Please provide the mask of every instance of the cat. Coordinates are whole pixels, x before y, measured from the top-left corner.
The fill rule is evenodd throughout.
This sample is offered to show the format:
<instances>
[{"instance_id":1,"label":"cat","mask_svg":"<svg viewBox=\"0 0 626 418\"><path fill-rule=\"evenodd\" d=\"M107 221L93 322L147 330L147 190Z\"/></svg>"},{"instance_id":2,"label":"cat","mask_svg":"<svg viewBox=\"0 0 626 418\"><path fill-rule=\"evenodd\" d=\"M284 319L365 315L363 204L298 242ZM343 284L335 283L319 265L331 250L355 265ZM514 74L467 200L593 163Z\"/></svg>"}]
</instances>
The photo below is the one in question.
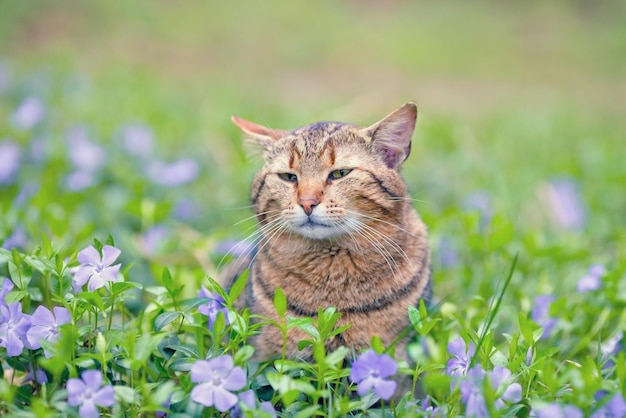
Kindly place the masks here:
<instances>
[{"instance_id":1,"label":"cat","mask_svg":"<svg viewBox=\"0 0 626 418\"><path fill-rule=\"evenodd\" d=\"M292 130L271 129L235 116L231 119L247 137L262 147L265 164L252 181L251 198L259 229L255 252L240 266L249 267L249 277L239 307L247 306L253 314L278 319L273 303L276 288L281 287L287 299L287 315L295 317L316 317L319 308L335 307L341 315L337 326L352 325L326 344L329 351L343 345L355 352L369 347L372 337L377 335L387 347L410 326L407 307L418 305L422 298L428 304L431 294L430 256L426 228L413 207L400 171L401 165L409 155L418 109L411 101L368 128L335 122L319 122ZM272 325L264 325L252 341L258 359L279 358L283 345L280 330ZM311 355L298 351L297 342L310 338L302 329L290 328L287 334L286 355L293 358L305 358ZM406 337L395 346L396 357L406 359ZM231 269L221 281L227 288L236 276Z\"/></svg>"}]
</instances>

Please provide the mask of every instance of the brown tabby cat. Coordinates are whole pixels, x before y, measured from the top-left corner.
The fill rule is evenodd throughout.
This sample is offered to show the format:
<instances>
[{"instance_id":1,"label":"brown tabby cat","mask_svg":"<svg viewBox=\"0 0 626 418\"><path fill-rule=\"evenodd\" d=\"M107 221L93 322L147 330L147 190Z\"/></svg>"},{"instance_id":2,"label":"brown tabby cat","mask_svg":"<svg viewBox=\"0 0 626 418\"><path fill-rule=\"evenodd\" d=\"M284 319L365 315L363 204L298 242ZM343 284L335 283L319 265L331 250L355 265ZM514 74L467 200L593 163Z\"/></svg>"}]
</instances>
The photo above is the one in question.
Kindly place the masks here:
<instances>
[{"instance_id":1,"label":"brown tabby cat","mask_svg":"<svg viewBox=\"0 0 626 418\"><path fill-rule=\"evenodd\" d=\"M358 351L369 346L372 336L377 335L387 347L409 326L407 308L430 298L430 260L426 228L413 208L399 168L409 154L417 115L416 104L408 103L372 126L365 128L343 123L320 122L289 131L270 129L236 117L231 119L245 134L263 147L265 164L253 181L251 197L259 228L259 239L250 270L244 302L253 313L277 319L273 301L275 289L281 286L288 300L287 315L298 317L315 317L319 308L336 307L341 316L338 325L353 325L328 344L329 351L343 345ZM261 359L280 356L282 345L280 330L267 324L252 343ZM302 357L297 348L298 341L309 338L302 330L291 328L288 333L287 356ZM406 347L404 341L396 347L396 356L406 358Z\"/></svg>"}]
</instances>

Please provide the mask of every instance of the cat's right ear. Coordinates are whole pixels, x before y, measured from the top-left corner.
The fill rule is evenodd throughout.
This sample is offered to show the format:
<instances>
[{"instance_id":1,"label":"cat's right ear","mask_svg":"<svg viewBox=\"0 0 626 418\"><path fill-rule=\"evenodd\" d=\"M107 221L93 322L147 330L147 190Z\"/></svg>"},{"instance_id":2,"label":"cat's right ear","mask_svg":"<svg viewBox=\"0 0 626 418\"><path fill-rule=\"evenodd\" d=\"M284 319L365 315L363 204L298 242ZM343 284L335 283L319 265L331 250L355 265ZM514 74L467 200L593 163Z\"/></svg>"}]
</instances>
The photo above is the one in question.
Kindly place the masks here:
<instances>
[{"instance_id":1,"label":"cat's right ear","mask_svg":"<svg viewBox=\"0 0 626 418\"><path fill-rule=\"evenodd\" d=\"M276 140L287 135L288 131L276 129L271 129L232 115L231 119L236 126L238 126L245 135L259 144L266 150L270 148Z\"/></svg>"}]
</instances>

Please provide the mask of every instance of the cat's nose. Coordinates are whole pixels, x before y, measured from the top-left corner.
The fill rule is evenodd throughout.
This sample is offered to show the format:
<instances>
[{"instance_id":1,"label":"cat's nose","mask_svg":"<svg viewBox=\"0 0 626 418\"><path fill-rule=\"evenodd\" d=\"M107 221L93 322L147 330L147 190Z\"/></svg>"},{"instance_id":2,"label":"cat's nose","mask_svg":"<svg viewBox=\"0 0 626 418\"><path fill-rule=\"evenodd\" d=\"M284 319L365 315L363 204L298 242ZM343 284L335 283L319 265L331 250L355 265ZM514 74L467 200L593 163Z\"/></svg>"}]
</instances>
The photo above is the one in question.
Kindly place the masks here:
<instances>
[{"instance_id":1,"label":"cat's nose","mask_svg":"<svg viewBox=\"0 0 626 418\"><path fill-rule=\"evenodd\" d=\"M316 196L303 196L305 197L300 197L298 201L299 205L302 207L306 215L309 216L311 215L313 210L315 206L319 205L320 201L319 200Z\"/></svg>"}]
</instances>

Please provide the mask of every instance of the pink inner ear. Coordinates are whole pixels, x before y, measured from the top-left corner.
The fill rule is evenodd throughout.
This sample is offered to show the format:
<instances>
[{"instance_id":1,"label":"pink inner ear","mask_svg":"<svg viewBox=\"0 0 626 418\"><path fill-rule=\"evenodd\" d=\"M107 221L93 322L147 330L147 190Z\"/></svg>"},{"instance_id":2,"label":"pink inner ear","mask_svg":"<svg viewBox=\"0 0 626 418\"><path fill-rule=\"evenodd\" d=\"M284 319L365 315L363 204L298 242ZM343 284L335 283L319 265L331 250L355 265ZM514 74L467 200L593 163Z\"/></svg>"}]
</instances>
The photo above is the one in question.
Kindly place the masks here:
<instances>
[{"instance_id":1,"label":"pink inner ear","mask_svg":"<svg viewBox=\"0 0 626 418\"><path fill-rule=\"evenodd\" d=\"M257 135L269 137L273 139L277 139L285 135L286 131L282 130L275 129L271 129L247 120L238 117L233 115L231 119L236 126L237 126L244 132L251 135Z\"/></svg>"}]
</instances>

